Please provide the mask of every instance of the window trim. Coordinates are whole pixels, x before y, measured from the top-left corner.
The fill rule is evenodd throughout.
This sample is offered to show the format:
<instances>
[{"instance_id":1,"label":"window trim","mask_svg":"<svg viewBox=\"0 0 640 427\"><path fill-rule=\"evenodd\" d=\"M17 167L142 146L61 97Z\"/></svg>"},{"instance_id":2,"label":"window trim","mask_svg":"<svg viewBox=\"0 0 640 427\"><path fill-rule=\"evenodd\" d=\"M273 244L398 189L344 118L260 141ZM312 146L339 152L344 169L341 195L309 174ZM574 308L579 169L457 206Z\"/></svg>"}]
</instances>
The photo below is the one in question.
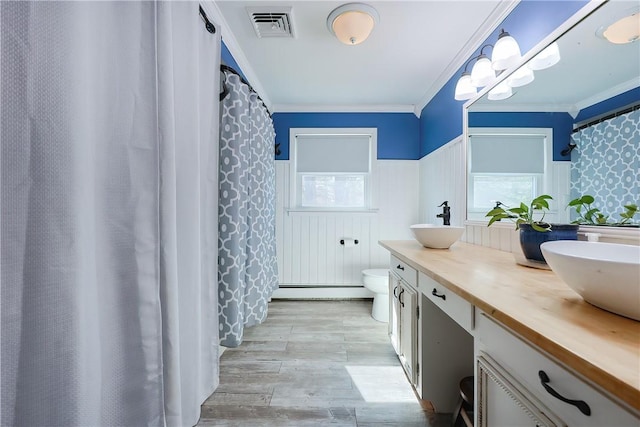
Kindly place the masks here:
<instances>
[{"instance_id":1,"label":"window trim","mask_svg":"<svg viewBox=\"0 0 640 427\"><path fill-rule=\"evenodd\" d=\"M542 187L536 191L540 194L552 194L556 192L555 185L553 151L553 128L535 128L515 127L509 128L501 127L497 128L493 127L469 127L467 136L468 140L472 135L497 135L501 136L510 135L541 135L544 139L543 145L544 153L544 173L539 183ZM481 220L478 211L470 207L471 191L471 183L472 175L470 171L471 166L471 162L467 159L465 179L466 179L465 185L467 189L466 199L468 220ZM549 213L555 215L559 213L558 200L551 200Z\"/></svg>"},{"instance_id":2,"label":"window trim","mask_svg":"<svg viewBox=\"0 0 640 427\"><path fill-rule=\"evenodd\" d=\"M290 128L289 137L290 168L289 195L289 212L343 212L366 213L376 212L373 187L374 187L375 172L377 160L377 128ZM363 135L369 137L369 171L365 179L365 207L361 208L348 208L342 207L330 208L314 207L308 208L302 207L299 203L300 184L298 179L297 164L297 140L298 136L330 136L332 135L338 136L349 135Z\"/></svg>"}]
</instances>

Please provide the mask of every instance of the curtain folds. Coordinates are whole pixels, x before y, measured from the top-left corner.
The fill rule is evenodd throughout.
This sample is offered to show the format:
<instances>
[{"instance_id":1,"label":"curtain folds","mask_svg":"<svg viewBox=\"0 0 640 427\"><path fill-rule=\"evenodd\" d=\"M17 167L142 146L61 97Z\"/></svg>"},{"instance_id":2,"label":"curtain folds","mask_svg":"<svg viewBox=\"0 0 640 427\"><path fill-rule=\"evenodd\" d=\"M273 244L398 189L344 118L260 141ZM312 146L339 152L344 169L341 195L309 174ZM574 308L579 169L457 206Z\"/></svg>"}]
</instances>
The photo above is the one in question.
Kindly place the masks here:
<instances>
[{"instance_id":1,"label":"curtain folds","mask_svg":"<svg viewBox=\"0 0 640 427\"><path fill-rule=\"evenodd\" d=\"M273 292L278 287L275 239L275 166L274 153L275 135L271 119L254 92L234 73L223 71L224 85L230 92L221 103L220 168L219 245L219 315L221 344L228 347L237 347L242 341L244 328L264 322L267 315L267 303Z\"/></svg>"},{"instance_id":2,"label":"curtain folds","mask_svg":"<svg viewBox=\"0 0 640 427\"><path fill-rule=\"evenodd\" d=\"M0 7L1 138L2 154L1 332L2 390L0 424L32 426L193 426L199 418L200 405L218 384L217 262L217 225L218 103L220 39L205 31L195 2L1 2Z\"/></svg>"}]
</instances>

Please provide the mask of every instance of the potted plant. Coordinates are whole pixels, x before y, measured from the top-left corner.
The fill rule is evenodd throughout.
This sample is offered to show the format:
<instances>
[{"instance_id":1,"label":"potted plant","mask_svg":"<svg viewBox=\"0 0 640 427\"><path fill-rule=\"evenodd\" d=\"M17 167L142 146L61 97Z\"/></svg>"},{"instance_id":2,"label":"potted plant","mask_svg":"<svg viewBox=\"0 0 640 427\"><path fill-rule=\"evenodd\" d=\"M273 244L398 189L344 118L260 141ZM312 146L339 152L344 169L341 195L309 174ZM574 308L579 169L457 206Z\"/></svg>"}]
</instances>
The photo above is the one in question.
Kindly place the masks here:
<instances>
[{"instance_id":1,"label":"potted plant","mask_svg":"<svg viewBox=\"0 0 640 427\"><path fill-rule=\"evenodd\" d=\"M533 260L541 262L545 262L539 245L547 241L558 240L577 240L577 231L579 226L576 224L551 224L544 221L544 218L549 209L549 205L548 201L554 199L549 195L544 194L533 199L528 205L522 202L518 207L509 208L498 202L495 208L488 212L485 216L490 218L488 226L490 226L496 222L505 219L515 222L517 231L519 229L519 239L524 254L527 259Z\"/></svg>"},{"instance_id":2,"label":"potted plant","mask_svg":"<svg viewBox=\"0 0 640 427\"><path fill-rule=\"evenodd\" d=\"M578 217L571 224L592 225L632 226L638 226L632 223L632 221L639 209L636 204L629 204L624 206L624 211L619 214L621 220L617 222L609 220L609 216L602 213L599 208L592 206L595 200L593 196L586 194L569 202L568 206L569 208L573 207Z\"/></svg>"}]
</instances>

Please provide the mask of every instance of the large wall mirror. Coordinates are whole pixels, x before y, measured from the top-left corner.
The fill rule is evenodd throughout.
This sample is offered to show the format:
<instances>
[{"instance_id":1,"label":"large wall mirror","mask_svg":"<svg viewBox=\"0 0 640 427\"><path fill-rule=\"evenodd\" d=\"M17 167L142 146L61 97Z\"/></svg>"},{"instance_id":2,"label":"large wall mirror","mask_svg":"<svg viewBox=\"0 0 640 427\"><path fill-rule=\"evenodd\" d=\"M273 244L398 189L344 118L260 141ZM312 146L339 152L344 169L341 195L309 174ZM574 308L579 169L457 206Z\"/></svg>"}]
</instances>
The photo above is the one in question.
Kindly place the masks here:
<instances>
[{"instance_id":1,"label":"large wall mirror","mask_svg":"<svg viewBox=\"0 0 640 427\"><path fill-rule=\"evenodd\" d=\"M549 44L556 41L561 58L558 63L546 69L534 71L535 80L524 86L512 88L513 95L505 99L491 101L489 87L483 91L484 95L466 104L465 138L467 145L467 220L483 220L483 213L491 208L490 204L505 197L499 191L510 191L511 187L520 192L516 197L529 198L528 194L551 194L555 199L551 221L565 222L576 218L566 207L568 201L584 194L592 194L596 199L595 205L614 222L618 222L626 204L640 202L640 59L640 41L616 45L601 36L601 29L622 17L640 12L636 1L610 1L596 8L574 25L567 24L565 33L548 37ZM524 159L505 159L504 144L512 140L519 148L511 150L515 156L521 155ZM523 63L545 48L541 43L540 49L524 56ZM533 149L532 141L542 140L538 153ZM474 156L474 151L484 151L482 156ZM491 194L492 188L496 189L495 199ZM508 185L506 177L515 182ZM640 214L633 219L637 224Z\"/></svg>"}]
</instances>

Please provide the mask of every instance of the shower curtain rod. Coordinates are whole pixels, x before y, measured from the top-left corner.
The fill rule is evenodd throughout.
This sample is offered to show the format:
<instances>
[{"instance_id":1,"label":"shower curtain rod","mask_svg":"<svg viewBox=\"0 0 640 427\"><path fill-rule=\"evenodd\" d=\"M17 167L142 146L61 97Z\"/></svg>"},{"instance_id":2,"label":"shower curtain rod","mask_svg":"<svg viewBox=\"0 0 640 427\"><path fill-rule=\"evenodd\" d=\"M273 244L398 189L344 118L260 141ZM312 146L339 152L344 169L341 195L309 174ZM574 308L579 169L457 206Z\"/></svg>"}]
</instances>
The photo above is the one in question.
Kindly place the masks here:
<instances>
[{"instance_id":1,"label":"shower curtain rod","mask_svg":"<svg viewBox=\"0 0 640 427\"><path fill-rule=\"evenodd\" d=\"M263 105L267 112L270 118L271 117L271 113L262 99L259 95L240 73L233 68L225 64L221 64L220 67L221 71L227 71L232 73L238 76L243 84L247 85L250 91L256 94L259 101ZM223 91L220 95L220 102L227 96L229 92L225 86L223 86Z\"/></svg>"},{"instance_id":2,"label":"shower curtain rod","mask_svg":"<svg viewBox=\"0 0 640 427\"><path fill-rule=\"evenodd\" d=\"M640 109L640 104L636 104L629 107L624 108L620 110L606 115L597 119L592 120L578 127L571 132L573 133L578 132L595 124L614 118L620 115L628 113L635 110Z\"/></svg>"},{"instance_id":3,"label":"shower curtain rod","mask_svg":"<svg viewBox=\"0 0 640 427\"><path fill-rule=\"evenodd\" d=\"M199 13L205 24L205 27L208 32L212 34L215 34L216 30L215 26L210 22L204 10L200 4L199 6Z\"/></svg>"}]
</instances>

